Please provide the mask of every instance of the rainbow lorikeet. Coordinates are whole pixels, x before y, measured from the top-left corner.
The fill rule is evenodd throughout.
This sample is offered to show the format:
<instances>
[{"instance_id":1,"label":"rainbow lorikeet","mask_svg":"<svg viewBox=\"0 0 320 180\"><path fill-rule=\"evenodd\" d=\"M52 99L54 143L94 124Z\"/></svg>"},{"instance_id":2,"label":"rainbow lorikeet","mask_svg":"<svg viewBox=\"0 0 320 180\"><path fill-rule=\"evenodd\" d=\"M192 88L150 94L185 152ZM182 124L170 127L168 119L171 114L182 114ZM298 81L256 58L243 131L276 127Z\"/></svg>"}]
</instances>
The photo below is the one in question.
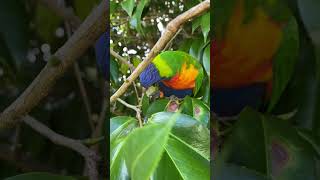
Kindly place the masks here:
<instances>
[{"instance_id":1,"label":"rainbow lorikeet","mask_svg":"<svg viewBox=\"0 0 320 180\"><path fill-rule=\"evenodd\" d=\"M99 71L102 73L104 78L107 79L108 79L109 69L109 36L107 32L104 33L104 34L100 36L95 45L95 48L96 60Z\"/></svg>"},{"instance_id":2,"label":"rainbow lorikeet","mask_svg":"<svg viewBox=\"0 0 320 180\"><path fill-rule=\"evenodd\" d=\"M188 95L195 95L199 90L201 86L204 74L203 73L203 69L201 65L195 58L184 52L178 51L165 51L155 57L152 61L147 67L140 75L140 82L143 87L147 88L155 84L159 86L160 91L162 92L164 96L169 97L173 95L179 98L182 98Z\"/></svg>"},{"instance_id":3,"label":"rainbow lorikeet","mask_svg":"<svg viewBox=\"0 0 320 180\"><path fill-rule=\"evenodd\" d=\"M211 67L213 74L210 78L212 91L211 96L212 110L219 116L233 116L238 114L244 107L249 106L256 108L260 108L265 101L271 97L274 77L273 72L274 68L275 58L280 52L285 40L285 29L290 21L293 17L290 11L282 2L277 0L271 1L241 0L225 0L223 1L217 1L215 5L214 19L215 35L211 45Z\"/></svg>"}]
</instances>

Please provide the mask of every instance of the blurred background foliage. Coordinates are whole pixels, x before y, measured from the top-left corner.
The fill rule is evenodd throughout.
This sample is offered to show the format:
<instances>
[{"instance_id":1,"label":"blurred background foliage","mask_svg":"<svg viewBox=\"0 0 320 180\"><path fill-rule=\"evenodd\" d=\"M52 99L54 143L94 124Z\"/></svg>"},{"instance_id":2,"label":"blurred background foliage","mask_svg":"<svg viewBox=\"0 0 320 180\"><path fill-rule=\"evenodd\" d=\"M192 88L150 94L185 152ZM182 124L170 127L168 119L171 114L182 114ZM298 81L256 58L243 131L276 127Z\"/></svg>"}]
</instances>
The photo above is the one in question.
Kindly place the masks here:
<instances>
[{"instance_id":1,"label":"blurred background foliage","mask_svg":"<svg viewBox=\"0 0 320 180\"><path fill-rule=\"evenodd\" d=\"M139 128L138 118L135 111L119 102L110 104L111 117L110 122L110 171L111 179L147 179L151 177L155 179L210 179L209 169L210 143L209 129L210 123L209 119L210 89L209 81L210 71L210 12L206 12L200 16L184 24L175 37L167 46L165 50L183 51L194 57L203 65L205 76L200 90L194 98L188 96L181 100L177 101L168 98L160 99L149 97L139 82L139 78L129 87L121 98L124 101L141 109L141 119L145 123L143 127ZM161 36L169 22L180 14L201 2L200 0L168 0L163 1L151 0L121 0L110 0L110 48L135 67L144 59ZM110 56L110 96L125 82L132 72L132 68L112 56Z\"/></svg>"},{"instance_id":2,"label":"blurred background foliage","mask_svg":"<svg viewBox=\"0 0 320 180\"><path fill-rule=\"evenodd\" d=\"M59 17L49 8L44 5L41 0L6 0L1 2L0 11L0 106L0 111L2 111L20 95L32 81L44 66L51 55L66 42L68 38L64 20ZM25 125L22 124L15 128L0 132L0 179L25 172L34 171L44 171L72 175L82 175L84 162L81 156L70 150L60 146L56 146ZM29 114L38 120L47 125L56 132L71 138L82 139L90 137L91 132L86 111L75 75L74 70L70 69L56 84L47 97ZM92 112L91 118L96 120L100 113L103 94L103 81L96 67L94 50L90 49L86 54L78 60L81 72L81 77L87 90ZM73 8L76 15L83 20L101 0L94 0L88 1L80 0L65 0L66 5Z\"/></svg>"},{"instance_id":3,"label":"blurred background foliage","mask_svg":"<svg viewBox=\"0 0 320 180\"><path fill-rule=\"evenodd\" d=\"M318 13L320 8L320 2L311 0L294 0L290 1L285 1L292 11L298 23L299 31L299 48L297 52L290 52L293 54L298 53L294 70L289 82L279 100L276 104L271 113L260 113L250 109L245 109L239 116L236 121L223 122L214 121L211 133L212 149L214 150L212 171L214 178L221 180L237 179L241 179L245 180L249 179L260 180L268 179L295 180L306 179L315 180L320 178L319 160L320 150L320 120L319 101L320 103L319 68L320 56L319 51L320 13Z\"/></svg>"}]
</instances>

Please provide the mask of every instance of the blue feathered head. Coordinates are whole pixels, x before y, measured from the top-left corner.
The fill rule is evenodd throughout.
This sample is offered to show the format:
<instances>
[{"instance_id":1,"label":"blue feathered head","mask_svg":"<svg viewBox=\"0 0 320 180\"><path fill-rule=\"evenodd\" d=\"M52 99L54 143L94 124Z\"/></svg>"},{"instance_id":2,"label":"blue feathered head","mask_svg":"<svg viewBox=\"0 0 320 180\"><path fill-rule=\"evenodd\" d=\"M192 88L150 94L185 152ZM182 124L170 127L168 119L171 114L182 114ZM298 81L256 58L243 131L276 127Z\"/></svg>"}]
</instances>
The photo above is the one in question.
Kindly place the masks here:
<instances>
[{"instance_id":1,"label":"blue feathered head","mask_svg":"<svg viewBox=\"0 0 320 180\"><path fill-rule=\"evenodd\" d=\"M151 86L156 83L158 83L161 79L160 75L158 70L153 63L150 63L145 70L141 73L139 77L140 77L140 82L143 87L147 88Z\"/></svg>"}]
</instances>

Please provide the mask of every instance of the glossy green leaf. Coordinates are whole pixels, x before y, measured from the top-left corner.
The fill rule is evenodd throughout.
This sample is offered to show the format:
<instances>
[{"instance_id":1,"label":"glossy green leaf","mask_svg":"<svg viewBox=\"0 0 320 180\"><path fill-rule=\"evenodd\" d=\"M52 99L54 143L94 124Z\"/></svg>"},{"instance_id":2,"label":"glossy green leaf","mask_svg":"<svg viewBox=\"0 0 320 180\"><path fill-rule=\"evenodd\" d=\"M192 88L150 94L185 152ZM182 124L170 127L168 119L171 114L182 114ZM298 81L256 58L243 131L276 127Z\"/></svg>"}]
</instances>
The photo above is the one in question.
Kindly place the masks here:
<instances>
[{"instance_id":1,"label":"glossy green leaf","mask_svg":"<svg viewBox=\"0 0 320 180\"><path fill-rule=\"evenodd\" d=\"M159 124L152 124L135 130L128 136L126 140L123 148L125 160L132 180L148 180L155 170L159 162L164 151L164 148L168 140L171 129L175 122L177 115L170 117L167 123Z\"/></svg>"},{"instance_id":2,"label":"glossy green leaf","mask_svg":"<svg viewBox=\"0 0 320 180\"><path fill-rule=\"evenodd\" d=\"M249 169L254 170L264 175L278 179L288 179L292 180L309 179L317 179L315 172L316 172L316 168L315 164L316 156L315 152L312 147L299 135L294 127L291 127L286 121L263 115L250 109L246 109L241 113L238 121L235 125L231 134L223 146L222 152L216 156L218 159L228 163L233 163L239 166L243 166Z\"/></svg>"},{"instance_id":3,"label":"glossy green leaf","mask_svg":"<svg viewBox=\"0 0 320 180\"><path fill-rule=\"evenodd\" d=\"M190 116L193 116L193 108L192 99L194 99L189 96L186 96L183 100L183 101L180 107L182 113Z\"/></svg>"},{"instance_id":4,"label":"glossy green leaf","mask_svg":"<svg viewBox=\"0 0 320 180\"><path fill-rule=\"evenodd\" d=\"M271 100L267 111L271 111L277 103L291 78L294 70L296 61L298 57L299 47L299 41L298 26L296 20L292 17L284 30L283 35L282 42L278 51L274 59L273 72L274 72L273 87Z\"/></svg>"},{"instance_id":5,"label":"glossy green leaf","mask_svg":"<svg viewBox=\"0 0 320 180\"><path fill-rule=\"evenodd\" d=\"M205 180L209 180L210 178L210 161L197 152L197 151L183 141L176 137L170 137L167 145L165 148L167 153L174 163L180 174L183 179L188 180L198 180L202 179Z\"/></svg>"},{"instance_id":6,"label":"glossy green leaf","mask_svg":"<svg viewBox=\"0 0 320 180\"><path fill-rule=\"evenodd\" d=\"M123 150L123 141L119 143L116 146L112 147L113 154L111 158L110 156L110 179L113 180L130 180L129 175L126 164L125 165Z\"/></svg>"},{"instance_id":7,"label":"glossy green leaf","mask_svg":"<svg viewBox=\"0 0 320 180\"><path fill-rule=\"evenodd\" d=\"M205 49L203 54L202 63L203 61L203 66L205 70L206 71L208 76L210 77L210 45L208 45Z\"/></svg>"},{"instance_id":8,"label":"glossy green leaf","mask_svg":"<svg viewBox=\"0 0 320 180\"><path fill-rule=\"evenodd\" d=\"M209 159L210 155L210 134L209 130L204 123L198 121L190 116L183 114L179 114L177 117L176 122L173 127L171 134L175 136L188 145L193 148L200 154L204 157L208 159ZM167 112L160 112L155 114L150 118L150 122L153 123L159 123L164 124L162 123L167 123L170 118L177 113Z\"/></svg>"},{"instance_id":9,"label":"glossy green leaf","mask_svg":"<svg viewBox=\"0 0 320 180\"><path fill-rule=\"evenodd\" d=\"M19 175L12 177L7 178L4 180L45 180L75 180L78 179L70 176L65 176L57 175L49 173L37 172L31 172L33 173L28 173Z\"/></svg>"},{"instance_id":10,"label":"glossy green leaf","mask_svg":"<svg viewBox=\"0 0 320 180\"><path fill-rule=\"evenodd\" d=\"M193 40L189 51L189 54L195 58L199 60L201 59L200 55L203 44L203 40L202 38L198 38L198 39Z\"/></svg>"},{"instance_id":11,"label":"glossy green leaf","mask_svg":"<svg viewBox=\"0 0 320 180\"><path fill-rule=\"evenodd\" d=\"M201 21L201 27L204 38L204 41L206 41L210 30L210 12L207 13L203 15L202 14Z\"/></svg>"},{"instance_id":12,"label":"glossy green leaf","mask_svg":"<svg viewBox=\"0 0 320 180\"><path fill-rule=\"evenodd\" d=\"M194 118L207 125L209 123L210 115L210 110L208 106L202 101L198 99L194 98L192 98L193 115Z\"/></svg>"},{"instance_id":13,"label":"glossy green leaf","mask_svg":"<svg viewBox=\"0 0 320 180\"><path fill-rule=\"evenodd\" d=\"M123 150L122 150L124 142L126 138L137 126L137 121L135 118L123 116L117 116L119 117L114 117L110 119L110 176L111 180L124 180L129 178L128 172L125 164L124 159Z\"/></svg>"},{"instance_id":14,"label":"glossy green leaf","mask_svg":"<svg viewBox=\"0 0 320 180\"><path fill-rule=\"evenodd\" d=\"M130 17L132 16L132 13L134 9L135 5L135 0L126 0L121 3L121 7L125 10Z\"/></svg>"},{"instance_id":15,"label":"glossy green leaf","mask_svg":"<svg viewBox=\"0 0 320 180\"><path fill-rule=\"evenodd\" d=\"M158 112L165 111L167 106L169 102L169 100L167 99L159 99L161 100L157 100L152 103L148 109L145 116L148 117L152 117L150 116Z\"/></svg>"},{"instance_id":16,"label":"glossy green leaf","mask_svg":"<svg viewBox=\"0 0 320 180\"><path fill-rule=\"evenodd\" d=\"M189 115L193 117L201 122L205 124L208 124L210 116L210 111L208 106L202 101L196 98L192 98L188 96L186 97L185 97L183 102L180 108L182 111L182 113Z\"/></svg>"},{"instance_id":17,"label":"glossy green leaf","mask_svg":"<svg viewBox=\"0 0 320 180\"><path fill-rule=\"evenodd\" d=\"M171 179L178 180L183 180L179 172L179 171L170 157L167 153L164 153L162 157L160 162L159 163L157 168L152 177L153 177L154 180L173 180Z\"/></svg>"},{"instance_id":18,"label":"glossy green leaf","mask_svg":"<svg viewBox=\"0 0 320 180\"><path fill-rule=\"evenodd\" d=\"M192 21L192 32L193 34L195 30L201 26L202 18L203 17L200 17L196 18L196 19Z\"/></svg>"}]
</instances>

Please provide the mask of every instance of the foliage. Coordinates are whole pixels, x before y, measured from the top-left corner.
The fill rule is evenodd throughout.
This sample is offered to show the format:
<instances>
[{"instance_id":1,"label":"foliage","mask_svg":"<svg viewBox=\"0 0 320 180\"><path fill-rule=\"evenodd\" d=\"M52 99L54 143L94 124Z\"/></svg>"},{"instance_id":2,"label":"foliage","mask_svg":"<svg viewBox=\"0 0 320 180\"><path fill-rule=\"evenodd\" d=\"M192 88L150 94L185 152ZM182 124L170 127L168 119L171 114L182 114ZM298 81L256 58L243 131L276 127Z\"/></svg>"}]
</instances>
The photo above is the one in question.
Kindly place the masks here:
<instances>
[{"instance_id":1,"label":"foliage","mask_svg":"<svg viewBox=\"0 0 320 180\"><path fill-rule=\"evenodd\" d=\"M0 25L1 23L0 41L0 113L21 94L32 81L44 66L51 55L67 41L68 37L65 27L64 20L48 7L41 1L24 0L11 0L2 2L0 8ZM0 131L0 179L23 173L28 174L10 178L8 179L48 179L51 175L53 179L78 179L77 175L82 175L83 171L84 162L82 158L79 154L68 149L54 144L46 139L24 124L21 124L16 128ZM73 69L70 69L53 87L46 99L41 102L29 115L34 117L56 132L71 138L80 139L84 139L91 136L91 132L86 111ZM101 110L101 102L102 96L100 83L101 79L97 73L95 61L95 55L92 49L78 61L81 72L81 75L89 97L92 112L91 116L96 120ZM85 18L90 12L100 1L66 0L67 5L75 9L76 15ZM71 175L65 177L61 177L49 174L30 173L29 172L45 171L57 174ZM106 157L102 157L102 162ZM101 148L105 146L102 143Z\"/></svg>"},{"instance_id":2,"label":"foliage","mask_svg":"<svg viewBox=\"0 0 320 180\"><path fill-rule=\"evenodd\" d=\"M213 164L212 169L213 177L220 180L239 179L252 179L256 180L273 179L320 179L319 168L319 137L320 133L319 129L319 65L319 38L315 36L315 31L319 32L320 18L319 13L314 13L320 8L320 4L316 1L298 1L285 1L292 11L297 22L295 26L291 20L285 31L285 35L284 39L289 38L286 44L282 44L280 48L284 48L282 54L277 54L274 66L274 82L273 95L269 107L268 112L258 112L249 108L242 111L235 121L229 122L213 121L212 134ZM218 22L225 22L228 17L228 12L218 8L214 18ZM296 57L296 62L288 61L291 57ZM232 1L227 1L230 2L227 6L231 6ZM294 45L299 41L299 46Z\"/></svg>"},{"instance_id":3,"label":"foliage","mask_svg":"<svg viewBox=\"0 0 320 180\"><path fill-rule=\"evenodd\" d=\"M140 180L152 178L157 179L210 179L210 135L208 127L210 126L209 115L209 90L210 58L209 38L210 24L210 13L205 13L185 25L168 45L166 50L178 50L186 52L197 59L203 65L205 72L205 79L196 97L186 97L180 100L166 98L160 99L155 98L143 89L137 79L132 87L131 85L121 99L141 110L137 111L118 101L110 105L111 118L110 123L110 171L111 179L136 179ZM136 67L145 57L160 37L167 23L178 15L196 5L200 1L164 1L146 0L136 1L132 0L116 1L112 0L110 18L111 28L111 48ZM111 56L110 71L110 95L114 93L132 72L129 66ZM139 120L143 121L143 127L140 127Z\"/></svg>"}]
</instances>

